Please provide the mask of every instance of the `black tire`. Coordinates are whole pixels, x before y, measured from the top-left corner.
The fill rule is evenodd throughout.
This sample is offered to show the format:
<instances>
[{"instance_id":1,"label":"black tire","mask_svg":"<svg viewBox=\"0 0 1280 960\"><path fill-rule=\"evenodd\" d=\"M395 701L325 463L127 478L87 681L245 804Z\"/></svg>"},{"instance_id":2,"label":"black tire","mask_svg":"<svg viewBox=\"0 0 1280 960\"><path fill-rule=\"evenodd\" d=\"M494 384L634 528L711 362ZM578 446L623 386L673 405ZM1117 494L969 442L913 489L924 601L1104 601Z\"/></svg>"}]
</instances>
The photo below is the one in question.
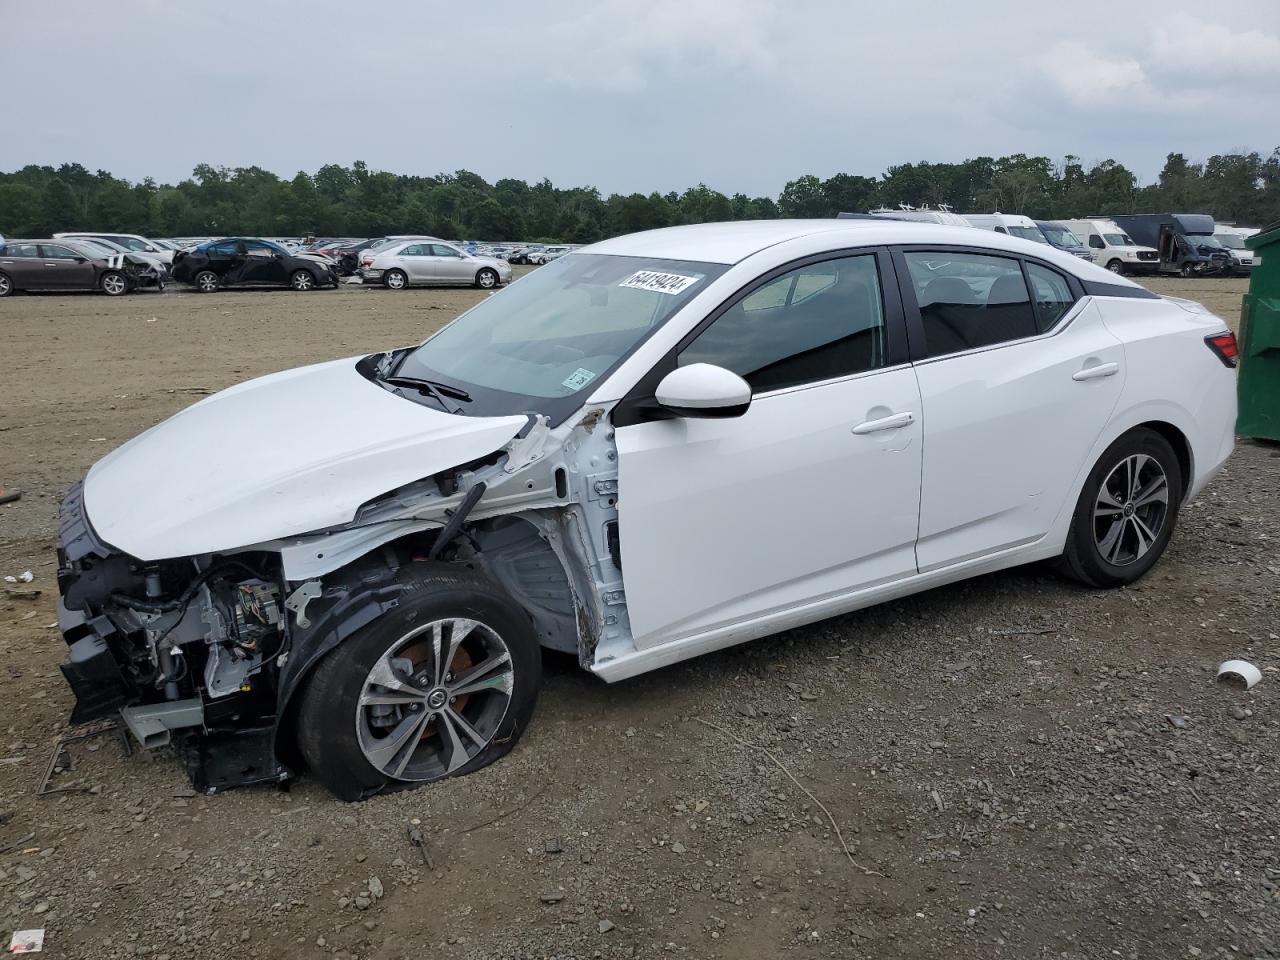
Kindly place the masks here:
<instances>
[{"instance_id":1,"label":"black tire","mask_svg":"<svg viewBox=\"0 0 1280 960\"><path fill-rule=\"evenodd\" d=\"M196 273L192 281L198 292L205 293L209 293L214 292L220 288L221 282L217 274L209 270L203 270Z\"/></svg>"},{"instance_id":2,"label":"black tire","mask_svg":"<svg viewBox=\"0 0 1280 960\"><path fill-rule=\"evenodd\" d=\"M382 279L383 284L387 289L400 290L408 288L408 280L407 275L404 271L397 269L393 269L386 272Z\"/></svg>"},{"instance_id":3,"label":"black tire","mask_svg":"<svg viewBox=\"0 0 1280 960\"><path fill-rule=\"evenodd\" d=\"M1073 516L1064 552L1057 565L1060 572L1085 584L1100 588L1113 588L1136 582L1158 562L1173 534L1184 486L1178 457L1167 439L1153 430L1138 427L1117 439L1102 455L1085 482ZM1156 526L1153 514L1142 514L1149 506L1160 504L1158 499L1133 509L1144 498L1133 495L1132 485L1159 493L1150 462L1163 474L1165 501ZM1129 482L1124 472L1129 462L1141 463L1139 479ZM1112 494L1118 484L1131 489L1128 498ZM1154 535L1147 547L1141 548L1149 533ZM1130 519L1135 516L1142 520L1142 527ZM1104 497L1103 484L1108 483L1108 494ZM1115 524L1122 524L1117 534Z\"/></svg>"},{"instance_id":4,"label":"black tire","mask_svg":"<svg viewBox=\"0 0 1280 960\"><path fill-rule=\"evenodd\" d=\"M1106 264L1106 269L1111 272L1120 275L1124 274L1124 266L1122 261L1118 259L1112 259Z\"/></svg>"},{"instance_id":5,"label":"black tire","mask_svg":"<svg viewBox=\"0 0 1280 960\"><path fill-rule=\"evenodd\" d=\"M1180 270L1180 275L1184 278L1190 278L1194 276L1194 269L1190 263L1182 263Z\"/></svg>"},{"instance_id":6,"label":"black tire","mask_svg":"<svg viewBox=\"0 0 1280 960\"><path fill-rule=\"evenodd\" d=\"M475 286L484 289L493 289L499 284L500 278L496 271L491 268L485 268L480 269L477 274L475 280Z\"/></svg>"},{"instance_id":7,"label":"black tire","mask_svg":"<svg viewBox=\"0 0 1280 960\"><path fill-rule=\"evenodd\" d=\"M490 764L510 751L531 720L541 683L541 654L529 615L491 581L460 565L418 564L401 572L401 581L412 590L404 602L360 630L323 658L308 678L295 717L298 749L313 776L342 800L356 801L388 788L414 787L450 776L465 775ZM359 702L371 672L383 656L404 644L419 644L412 632L451 617L476 621L489 633L500 638L510 658L512 684L509 693L489 691L471 697L507 697L504 712L479 752L450 773L442 770L401 780L374 766L361 747L359 726L370 707ZM411 756L438 736L443 746L444 733L437 729L428 737L425 731L403 741L414 744ZM492 709L492 701L478 698L474 704L461 703L458 712L471 705L481 711ZM443 724L439 714L431 713L426 731ZM401 711L401 722L410 716L402 706L385 709ZM456 658L448 669L460 669ZM424 755L430 760L432 750L428 746ZM467 636L480 635L479 628Z\"/></svg>"},{"instance_id":8,"label":"black tire","mask_svg":"<svg viewBox=\"0 0 1280 960\"><path fill-rule=\"evenodd\" d=\"M7 274L0 272L0 298L12 295L15 289L10 278Z\"/></svg>"},{"instance_id":9,"label":"black tire","mask_svg":"<svg viewBox=\"0 0 1280 960\"><path fill-rule=\"evenodd\" d=\"M291 288L297 291L310 291L315 289L318 284L316 277L308 270L304 269L298 269L293 272L290 277L290 284Z\"/></svg>"},{"instance_id":10,"label":"black tire","mask_svg":"<svg viewBox=\"0 0 1280 960\"><path fill-rule=\"evenodd\" d=\"M109 296L121 296L127 293L130 288L127 276L119 270L108 270L99 277L99 289Z\"/></svg>"}]
</instances>

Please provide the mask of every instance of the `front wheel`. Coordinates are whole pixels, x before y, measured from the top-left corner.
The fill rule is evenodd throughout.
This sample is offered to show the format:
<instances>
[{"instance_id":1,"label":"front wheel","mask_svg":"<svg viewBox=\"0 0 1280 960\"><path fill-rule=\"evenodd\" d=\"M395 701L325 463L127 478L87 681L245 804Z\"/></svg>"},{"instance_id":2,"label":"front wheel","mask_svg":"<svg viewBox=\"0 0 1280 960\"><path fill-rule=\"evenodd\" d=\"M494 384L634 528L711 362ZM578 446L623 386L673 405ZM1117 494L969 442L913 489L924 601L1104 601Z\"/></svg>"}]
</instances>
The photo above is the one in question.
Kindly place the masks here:
<instances>
[{"instance_id":1,"label":"front wheel","mask_svg":"<svg viewBox=\"0 0 1280 960\"><path fill-rule=\"evenodd\" d=\"M1183 278L1190 278L1194 276L1194 269L1190 263L1183 263L1180 269L1180 273Z\"/></svg>"},{"instance_id":2,"label":"front wheel","mask_svg":"<svg viewBox=\"0 0 1280 960\"><path fill-rule=\"evenodd\" d=\"M405 573L408 598L328 654L311 675L295 716L299 750L313 775L342 800L358 800L393 785L417 785L478 770L507 753L529 724L541 682L540 649L528 615L492 582L466 569L435 565Z\"/></svg>"},{"instance_id":3,"label":"front wheel","mask_svg":"<svg viewBox=\"0 0 1280 960\"><path fill-rule=\"evenodd\" d=\"M1123 274L1124 268L1122 261L1114 259L1108 262L1106 269L1115 274Z\"/></svg>"},{"instance_id":4,"label":"front wheel","mask_svg":"<svg viewBox=\"0 0 1280 960\"><path fill-rule=\"evenodd\" d=\"M14 288L11 280L7 274L0 272L0 298L8 296L14 292Z\"/></svg>"},{"instance_id":5,"label":"front wheel","mask_svg":"<svg viewBox=\"0 0 1280 960\"><path fill-rule=\"evenodd\" d=\"M315 278L308 270L300 269L294 272L290 278L290 285L294 290L301 291L308 291L314 289L315 285Z\"/></svg>"},{"instance_id":6,"label":"front wheel","mask_svg":"<svg viewBox=\"0 0 1280 960\"><path fill-rule=\"evenodd\" d=\"M477 273L475 282L477 287L484 289L491 289L497 285L499 281L498 273L490 268L483 268Z\"/></svg>"},{"instance_id":7,"label":"front wheel","mask_svg":"<svg viewBox=\"0 0 1280 960\"><path fill-rule=\"evenodd\" d=\"M396 269L388 271L384 276L383 281L385 287L394 290L400 290L406 288L408 283L407 275L403 271Z\"/></svg>"},{"instance_id":8,"label":"front wheel","mask_svg":"<svg viewBox=\"0 0 1280 960\"><path fill-rule=\"evenodd\" d=\"M1094 587L1116 587L1133 583L1146 574L1161 557L1172 535L1183 493L1183 482L1176 454L1166 437L1146 428L1138 428L1118 438L1100 458L1087 479L1079 498L1059 567L1066 575Z\"/></svg>"},{"instance_id":9,"label":"front wheel","mask_svg":"<svg viewBox=\"0 0 1280 960\"><path fill-rule=\"evenodd\" d=\"M100 278L99 285L102 292L110 296L120 296L128 292L129 287L127 277L118 271L107 271Z\"/></svg>"}]
</instances>

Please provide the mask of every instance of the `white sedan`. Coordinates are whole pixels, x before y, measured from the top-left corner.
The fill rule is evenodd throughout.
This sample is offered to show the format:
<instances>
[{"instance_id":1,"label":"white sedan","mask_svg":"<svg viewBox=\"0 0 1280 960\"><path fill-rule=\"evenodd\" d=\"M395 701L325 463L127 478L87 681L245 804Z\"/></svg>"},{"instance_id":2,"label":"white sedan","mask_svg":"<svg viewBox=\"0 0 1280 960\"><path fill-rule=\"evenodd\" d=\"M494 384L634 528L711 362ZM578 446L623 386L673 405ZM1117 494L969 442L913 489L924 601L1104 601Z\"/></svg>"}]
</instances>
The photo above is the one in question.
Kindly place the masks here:
<instances>
[{"instance_id":1,"label":"white sedan","mask_svg":"<svg viewBox=\"0 0 1280 960\"><path fill-rule=\"evenodd\" d=\"M511 281L512 269L507 261L470 254L448 243L436 240L413 240L388 244L379 249L366 251L361 258L360 276L365 283L380 283L389 289L397 290L416 285L464 285L490 289Z\"/></svg>"},{"instance_id":2,"label":"white sedan","mask_svg":"<svg viewBox=\"0 0 1280 960\"><path fill-rule=\"evenodd\" d=\"M117 713L145 746L176 742L202 790L284 779L303 769L345 798L472 771L503 755L529 725L540 683L540 646L569 652L606 682L991 570L1044 560L1095 588L1130 584L1151 569L1168 545L1180 507L1213 477L1233 449L1235 341L1226 324L1195 303L1161 298L1125 279L1042 244L973 229L912 222L838 220L700 224L622 237L569 253L481 303L416 347L318 364L251 381L205 399L107 455L63 502L59 610L78 722ZM282 429L244 430L267 417Z\"/></svg>"}]
</instances>

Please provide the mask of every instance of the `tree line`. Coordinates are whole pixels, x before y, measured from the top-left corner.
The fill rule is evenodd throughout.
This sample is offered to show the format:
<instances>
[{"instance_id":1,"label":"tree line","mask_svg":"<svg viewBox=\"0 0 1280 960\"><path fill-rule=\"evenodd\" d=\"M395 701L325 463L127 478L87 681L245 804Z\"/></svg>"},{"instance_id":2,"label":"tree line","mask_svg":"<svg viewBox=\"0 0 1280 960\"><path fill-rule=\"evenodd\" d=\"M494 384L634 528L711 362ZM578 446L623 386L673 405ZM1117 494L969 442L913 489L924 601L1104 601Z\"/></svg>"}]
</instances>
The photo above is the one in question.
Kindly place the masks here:
<instances>
[{"instance_id":1,"label":"tree line","mask_svg":"<svg viewBox=\"0 0 1280 960\"><path fill-rule=\"evenodd\" d=\"M1087 167L1075 155L1059 161L1019 154L998 158L980 157L957 163L913 163L891 166L879 177L840 173L824 179L808 174L787 183L778 198L723 194L701 183L682 192L604 195L593 187L559 188L546 179L533 184L513 178L490 183L470 170L425 177L374 171L358 160L349 167L329 164L287 180L257 166L230 168L202 164L175 186L148 179L135 183L76 164L26 167L0 176L0 232L9 236L45 236L61 230L89 229L157 236L366 236L418 232L449 238L587 243L609 236L670 225L716 221L789 217L832 217L841 211L862 212L881 206L949 206L959 212L995 211L1055 219L1133 212L1206 212L1220 220L1259 225L1280 221L1280 149L1265 158L1256 152L1215 155L1201 163L1171 152L1156 182L1140 186L1134 173L1110 158Z\"/></svg>"}]
</instances>

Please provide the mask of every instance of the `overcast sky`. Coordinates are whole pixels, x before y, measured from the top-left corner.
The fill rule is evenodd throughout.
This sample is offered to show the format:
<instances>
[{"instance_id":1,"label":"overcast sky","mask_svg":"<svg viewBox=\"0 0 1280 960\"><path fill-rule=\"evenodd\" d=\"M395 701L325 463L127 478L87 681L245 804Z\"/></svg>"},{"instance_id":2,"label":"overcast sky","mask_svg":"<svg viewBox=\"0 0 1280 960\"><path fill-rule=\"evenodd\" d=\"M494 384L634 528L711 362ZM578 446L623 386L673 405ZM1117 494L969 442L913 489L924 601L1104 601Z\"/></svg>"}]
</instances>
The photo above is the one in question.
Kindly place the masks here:
<instances>
[{"instance_id":1,"label":"overcast sky","mask_svg":"<svg viewBox=\"0 0 1280 960\"><path fill-rule=\"evenodd\" d=\"M259 165L286 176L332 162L424 175L467 167L492 181L506 176L622 192L681 189L700 181L722 191L775 196L786 181L805 173L879 175L892 163L1014 153L1120 160L1147 182L1157 175L1169 150L1197 159L1243 147L1268 153L1280 143L1280 0L1206 2L874 0L520 0L242 2L238 0L66 0L38 3L3 0L0 58L8 88L0 133L0 170L73 161L129 178L176 182L201 161L230 166Z\"/></svg>"}]
</instances>

